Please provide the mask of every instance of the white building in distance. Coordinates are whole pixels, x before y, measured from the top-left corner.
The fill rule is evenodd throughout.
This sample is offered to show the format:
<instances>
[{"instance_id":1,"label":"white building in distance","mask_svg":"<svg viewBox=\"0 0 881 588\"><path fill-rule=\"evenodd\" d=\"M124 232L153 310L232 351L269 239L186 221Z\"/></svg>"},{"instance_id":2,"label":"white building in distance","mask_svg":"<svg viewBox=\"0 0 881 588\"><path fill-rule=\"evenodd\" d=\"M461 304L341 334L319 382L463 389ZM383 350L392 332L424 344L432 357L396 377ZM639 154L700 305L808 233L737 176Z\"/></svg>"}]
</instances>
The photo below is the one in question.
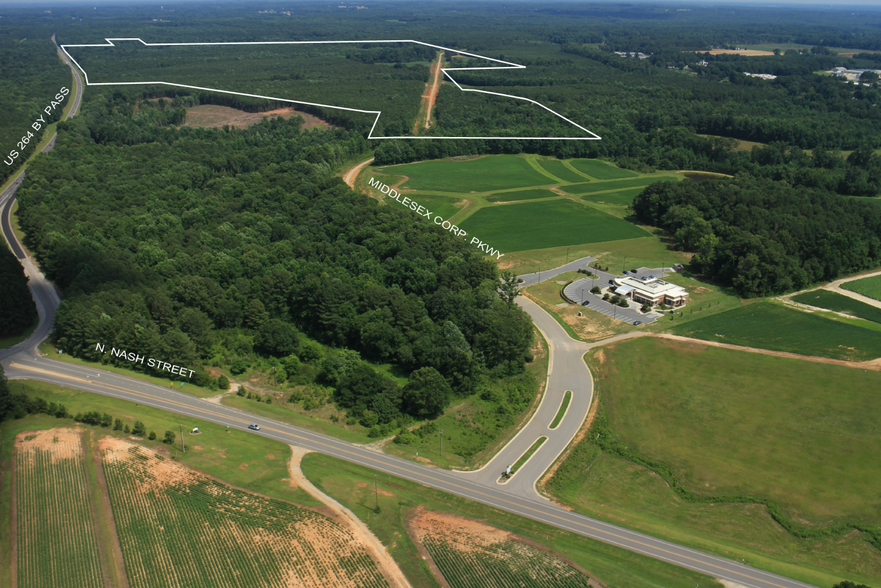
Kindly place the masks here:
<instances>
[{"instance_id":1,"label":"white building in distance","mask_svg":"<svg viewBox=\"0 0 881 588\"><path fill-rule=\"evenodd\" d=\"M634 302L640 304L647 304L653 307L663 304L675 308L681 307L688 303L690 294L682 287L657 278L644 278L624 277L614 279L617 286L615 293L624 298L629 298Z\"/></svg>"}]
</instances>

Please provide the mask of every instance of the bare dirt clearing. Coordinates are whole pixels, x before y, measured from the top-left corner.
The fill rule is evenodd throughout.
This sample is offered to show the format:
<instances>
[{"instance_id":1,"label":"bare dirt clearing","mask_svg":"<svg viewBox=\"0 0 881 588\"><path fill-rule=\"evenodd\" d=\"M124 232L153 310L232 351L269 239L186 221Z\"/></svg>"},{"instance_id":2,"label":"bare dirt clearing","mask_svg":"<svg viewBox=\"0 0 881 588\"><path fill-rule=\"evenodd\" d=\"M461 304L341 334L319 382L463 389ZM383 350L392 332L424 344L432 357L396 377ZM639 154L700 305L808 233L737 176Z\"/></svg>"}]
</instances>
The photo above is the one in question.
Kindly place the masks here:
<instances>
[{"instance_id":1,"label":"bare dirt clearing","mask_svg":"<svg viewBox=\"0 0 881 588\"><path fill-rule=\"evenodd\" d=\"M187 109L187 114L184 126L206 128L219 128L225 125L241 129L254 125L267 118L271 119L280 117L286 119L296 115L304 119L303 129L309 129L318 127L325 128L333 127L314 115L288 108L279 109L263 112L251 113L228 107L213 105L200 105Z\"/></svg>"}]
</instances>

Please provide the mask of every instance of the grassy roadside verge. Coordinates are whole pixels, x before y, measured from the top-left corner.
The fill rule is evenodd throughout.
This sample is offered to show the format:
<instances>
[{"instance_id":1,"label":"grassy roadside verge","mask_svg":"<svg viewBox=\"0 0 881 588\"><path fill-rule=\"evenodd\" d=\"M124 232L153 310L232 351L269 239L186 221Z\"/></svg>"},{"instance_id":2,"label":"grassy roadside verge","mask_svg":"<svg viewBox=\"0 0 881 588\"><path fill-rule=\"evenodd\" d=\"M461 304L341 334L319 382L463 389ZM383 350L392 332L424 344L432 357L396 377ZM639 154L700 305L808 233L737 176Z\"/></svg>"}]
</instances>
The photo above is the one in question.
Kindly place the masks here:
<instances>
[{"instance_id":1,"label":"grassy roadside verge","mask_svg":"<svg viewBox=\"0 0 881 588\"><path fill-rule=\"evenodd\" d=\"M517 516L502 512L484 505L385 474L377 474L379 511L374 509L374 470L313 452L305 456L302 463L303 472L314 484L355 513L385 545L413 586L426 587L438 586L406 528L407 515L417 507L476 519L535 541L550 551L572 560L608 585L623 588L653 586L692 586L698 583L702 586L719 587L718 583L711 578Z\"/></svg>"},{"instance_id":2,"label":"grassy roadside verge","mask_svg":"<svg viewBox=\"0 0 881 588\"><path fill-rule=\"evenodd\" d=\"M512 474L517 472L521 467L527 463L532 456L547 440L547 436L541 436L531 446L513 465L511 469Z\"/></svg>"}]
</instances>

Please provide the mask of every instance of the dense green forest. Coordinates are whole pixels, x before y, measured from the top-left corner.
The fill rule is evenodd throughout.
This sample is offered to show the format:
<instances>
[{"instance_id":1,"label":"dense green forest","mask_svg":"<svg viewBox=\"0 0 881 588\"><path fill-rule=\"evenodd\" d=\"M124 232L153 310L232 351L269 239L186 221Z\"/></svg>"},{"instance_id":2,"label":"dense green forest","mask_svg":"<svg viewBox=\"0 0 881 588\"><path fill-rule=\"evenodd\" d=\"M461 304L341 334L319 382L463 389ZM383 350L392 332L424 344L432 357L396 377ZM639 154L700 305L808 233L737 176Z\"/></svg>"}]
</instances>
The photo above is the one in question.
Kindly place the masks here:
<instances>
[{"instance_id":1,"label":"dense green forest","mask_svg":"<svg viewBox=\"0 0 881 588\"><path fill-rule=\"evenodd\" d=\"M776 294L881 265L881 208L852 198L846 198L821 190L792 188L785 183L743 176L732 180L706 180L700 183L686 182L658 182L649 186L635 198L632 207L638 219L648 224L661 227L674 234L678 246L697 253L692 262L693 267L710 278L733 286L739 295L749 297Z\"/></svg>"},{"instance_id":2,"label":"dense green forest","mask_svg":"<svg viewBox=\"0 0 881 588\"><path fill-rule=\"evenodd\" d=\"M0 248L0 307L3 311L0 315L0 337L17 336L35 324L37 317L36 307L27 285L28 279L21 264L12 252L4 244Z\"/></svg>"},{"instance_id":3,"label":"dense green forest","mask_svg":"<svg viewBox=\"0 0 881 588\"><path fill-rule=\"evenodd\" d=\"M20 26L3 19L0 23L0 110L3 114L0 126L0 154L5 164L0 167L0 183L6 180L33 152L42 135L45 125L41 122L39 131L31 127L41 116L47 124L60 120L61 108L47 114L42 110L48 106L62 87L71 88L71 76L68 67L57 57L55 48L50 38L52 33L40 26ZM23 137L27 139L28 131L33 135L22 150L19 144Z\"/></svg>"},{"instance_id":4,"label":"dense green forest","mask_svg":"<svg viewBox=\"0 0 881 588\"><path fill-rule=\"evenodd\" d=\"M260 355L279 359L277 378L316 381L335 388L337 404L381 424L397 419L402 411L416 417L436 416L453 395L476 391L483 376L519 377L529 356L533 335L531 319L513 303L499 298L497 268L463 241L406 213L350 191L331 171L342 162L366 150L364 137L347 131L302 132L300 118L269 120L243 131L172 128L163 113L175 113L173 108L136 109L121 95L102 94L85 103L83 115L62 124L56 150L32 164L20 195L20 221L45 272L65 293L56 321L55 341L66 353L95 360L110 358L95 349L97 342L192 367L206 363L227 367ZM404 387L362 360L394 364L411 377ZM300 331L340 352L305 342ZM209 384L207 373L198 369L195 383Z\"/></svg>"}]
</instances>

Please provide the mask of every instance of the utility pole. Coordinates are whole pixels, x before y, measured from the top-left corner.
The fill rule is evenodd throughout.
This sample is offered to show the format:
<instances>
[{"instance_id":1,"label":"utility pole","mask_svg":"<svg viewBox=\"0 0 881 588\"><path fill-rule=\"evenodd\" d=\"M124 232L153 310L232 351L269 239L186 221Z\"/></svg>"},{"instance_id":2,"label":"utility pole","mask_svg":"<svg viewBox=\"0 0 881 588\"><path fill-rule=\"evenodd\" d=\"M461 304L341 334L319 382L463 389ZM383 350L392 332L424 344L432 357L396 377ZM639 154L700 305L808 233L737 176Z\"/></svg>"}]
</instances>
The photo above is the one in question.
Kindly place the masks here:
<instances>
[{"instance_id":1,"label":"utility pole","mask_svg":"<svg viewBox=\"0 0 881 588\"><path fill-rule=\"evenodd\" d=\"M444 430L442 427L440 430L440 452L442 458L443 456L443 436Z\"/></svg>"},{"instance_id":2,"label":"utility pole","mask_svg":"<svg viewBox=\"0 0 881 588\"><path fill-rule=\"evenodd\" d=\"M186 450L185 447L185 439L182 432L182 424L179 423L179 425L182 443L182 451L184 454Z\"/></svg>"},{"instance_id":3,"label":"utility pole","mask_svg":"<svg viewBox=\"0 0 881 588\"><path fill-rule=\"evenodd\" d=\"M566 264L568 264L569 250L571 248L567 248L566 257Z\"/></svg>"},{"instance_id":4,"label":"utility pole","mask_svg":"<svg viewBox=\"0 0 881 588\"><path fill-rule=\"evenodd\" d=\"M378 490L377 479L377 475L375 472L374 476L375 488L375 502L376 506L375 509L377 513L379 512L378 499Z\"/></svg>"},{"instance_id":5,"label":"utility pole","mask_svg":"<svg viewBox=\"0 0 881 588\"><path fill-rule=\"evenodd\" d=\"M624 259L622 266L622 275L626 268L626 256L625 254Z\"/></svg>"}]
</instances>

